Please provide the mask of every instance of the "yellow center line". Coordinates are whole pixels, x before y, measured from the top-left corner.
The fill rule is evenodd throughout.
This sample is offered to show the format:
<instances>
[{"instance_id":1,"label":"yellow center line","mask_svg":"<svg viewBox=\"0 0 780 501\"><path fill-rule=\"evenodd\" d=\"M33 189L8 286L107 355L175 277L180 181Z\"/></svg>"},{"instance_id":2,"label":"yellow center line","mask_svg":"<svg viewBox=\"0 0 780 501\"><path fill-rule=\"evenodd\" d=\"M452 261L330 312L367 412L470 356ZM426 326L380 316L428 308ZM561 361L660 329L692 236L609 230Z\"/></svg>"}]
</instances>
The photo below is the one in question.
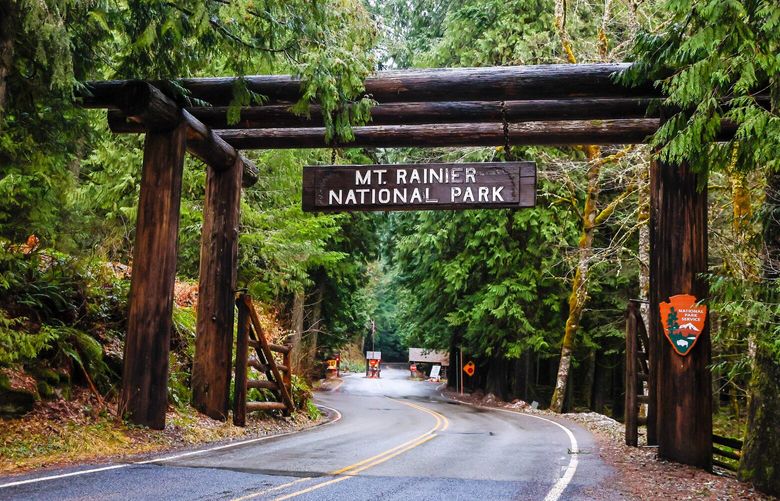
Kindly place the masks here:
<instances>
[{"instance_id":1,"label":"yellow center line","mask_svg":"<svg viewBox=\"0 0 780 501\"><path fill-rule=\"evenodd\" d=\"M436 437L434 433L419 440L413 444L401 450L399 450L374 462L350 472L344 475L315 485L274 499L274 501L282 501L308 493L319 489L351 478L360 472L385 462L422 444Z\"/></svg>"},{"instance_id":2,"label":"yellow center line","mask_svg":"<svg viewBox=\"0 0 780 501\"><path fill-rule=\"evenodd\" d=\"M449 420L442 414L412 403L399 400L391 399L391 400L424 412L434 417L436 423L431 429L420 435L390 449L345 467L329 472L329 475L337 477L291 493L277 498L276 501L286 500L348 479L361 472L385 462L397 456L423 444L437 436L435 432L446 430L449 425ZM234 499L233 501L243 501L255 498L268 493L288 487L307 480L311 480L311 476L287 483Z\"/></svg>"},{"instance_id":3,"label":"yellow center line","mask_svg":"<svg viewBox=\"0 0 780 501\"><path fill-rule=\"evenodd\" d=\"M274 501L282 501L305 494L348 479L361 472L385 462L397 456L423 444L432 439L436 436L435 431L444 430L449 426L449 420L443 415L421 406L412 403L391 398L391 400L424 412L432 416L436 421L436 425L429 431L411 440L377 455L341 469L330 473L334 475L344 474L338 477L280 497L276 497Z\"/></svg>"},{"instance_id":4,"label":"yellow center line","mask_svg":"<svg viewBox=\"0 0 780 501\"><path fill-rule=\"evenodd\" d=\"M410 450L438 436L434 434L425 437L419 440L413 444L406 448L384 457L372 463L355 470L348 472L343 478L348 478L351 476L356 476L356 474L373 467L377 465L385 462L392 458L397 456Z\"/></svg>"},{"instance_id":5,"label":"yellow center line","mask_svg":"<svg viewBox=\"0 0 780 501\"><path fill-rule=\"evenodd\" d=\"M440 418L444 421L444 426L438 431L445 431L449 426L449 421L447 417L437 412L417 404L412 404L412 403L394 399L390 399L400 403L409 406L427 413L433 416L438 419Z\"/></svg>"},{"instance_id":6,"label":"yellow center line","mask_svg":"<svg viewBox=\"0 0 780 501\"><path fill-rule=\"evenodd\" d=\"M340 469L329 472L330 475L338 475L388 454L406 446L428 435L433 434L441 425L441 419L435 415L436 424L433 428L421 435L390 449L376 455L353 464Z\"/></svg>"},{"instance_id":7,"label":"yellow center line","mask_svg":"<svg viewBox=\"0 0 780 501\"><path fill-rule=\"evenodd\" d=\"M231 501L243 501L256 498L260 496L274 491L283 489L291 486L311 479L313 477L303 477L294 481L283 484L277 486L253 493L247 495L242 497L232 499Z\"/></svg>"}]
</instances>

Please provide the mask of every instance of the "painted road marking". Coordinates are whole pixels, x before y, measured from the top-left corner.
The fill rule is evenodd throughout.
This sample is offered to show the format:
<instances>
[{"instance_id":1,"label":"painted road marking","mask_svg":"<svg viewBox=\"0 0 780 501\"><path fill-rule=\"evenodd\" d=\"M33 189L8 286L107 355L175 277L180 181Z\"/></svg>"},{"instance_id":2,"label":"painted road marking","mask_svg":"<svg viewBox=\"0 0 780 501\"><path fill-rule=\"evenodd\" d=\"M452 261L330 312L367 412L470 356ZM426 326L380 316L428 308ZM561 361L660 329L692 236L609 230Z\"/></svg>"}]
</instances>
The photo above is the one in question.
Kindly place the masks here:
<instances>
[{"instance_id":1,"label":"painted road marking","mask_svg":"<svg viewBox=\"0 0 780 501\"><path fill-rule=\"evenodd\" d=\"M304 477L294 481L283 484L270 488L266 489L259 493L257 492L238 498L234 498L234 499L230 501L243 501L255 498L262 494L263 494L286 488L296 484L310 480L313 477Z\"/></svg>"},{"instance_id":2,"label":"painted road marking","mask_svg":"<svg viewBox=\"0 0 780 501\"><path fill-rule=\"evenodd\" d=\"M430 430L401 444L373 456L334 471L327 473L336 477L288 494L275 498L275 501L282 501L308 493L349 479L361 472L378 465L421 445L436 437L436 432L446 430L449 425L449 420L443 415L421 406L404 401L389 398L394 401L429 414L435 419L436 423ZM244 501L252 499L312 478L304 478L289 484L285 484L234 499L231 501Z\"/></svg>"},{"instance_id":3,"label":"painted road marking","mask_svg":"<svg viewBox=\"0 0 780 501\"><path fill-rule=\"evenodd\" d=\"M385 462L422 444L436 437L434 433L419 440L413 444L403 449L397 451L374 462L357 469L352 470L341 476L328 481L317 484L308 488L285 495L285 496L278 497L273 501L281 501L289 499L342 481L347 480L352 477L363 471Z\"/></svg>"},{"instance_id":4,"label":"painted road marking","mask_svg":"<svg viewBox=\"0 0 780 501\"><path fill-rule=\"evenodd\" d=\"M511 414L534 418L550 423L558 427L565 432L569 439L570 443L570 459L564 473L561 477L553 486L544 499L544 501L558 501L566 488L570 483L575 473L578 466L578 458L576 452L578 449L578 443L574 435L570 429L559 423L550 419L535 415L512 411L504 409L478 406L482 409L494 410ZM469 403L450 399L441 394L444 399L461 403L467 405L476 406Z\"/></svg>"},{"instance_id":5,"label":"painted road marking","mask_svg":"<svg viewBox=\"0 0 780 501\"><path fill-rule=\"evenodd\" d=\"M282 437L306 431L315 429L332 424L340 420L342 416L338 410L320 404L319 406L334 412L336 417L332 420L317 426L302 430L298 430L275 435L255 438L205 449L198 450L160 458L88 469L56 475L52 475L0 484L0 489L41 482L95 473L111 470L126 468L131 466L158 463L231 448L256 443L275 438Z\"/></svg>"}]
</instances>

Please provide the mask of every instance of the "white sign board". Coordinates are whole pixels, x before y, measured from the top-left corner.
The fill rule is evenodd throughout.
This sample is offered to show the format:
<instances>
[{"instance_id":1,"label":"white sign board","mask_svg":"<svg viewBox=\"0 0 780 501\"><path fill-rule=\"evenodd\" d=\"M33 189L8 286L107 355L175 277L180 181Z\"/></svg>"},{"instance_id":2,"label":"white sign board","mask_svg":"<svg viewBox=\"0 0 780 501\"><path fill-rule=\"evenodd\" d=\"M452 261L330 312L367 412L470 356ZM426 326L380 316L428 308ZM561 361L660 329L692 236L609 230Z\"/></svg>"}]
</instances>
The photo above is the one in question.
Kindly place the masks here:
<instances>
[{"instance_id":1,"label":"white sign board","mask_svg":"<svg viewBox=\"0 0 780 501\"><path fill-rule=\"evenodd\" d=\"M431 370L429 378L438 379L440 376L441 365L434 365Z\"/></svg>"},{"instance_id":2,"label":"white sign board","mask_svg":"<svg viewBox=\"0 0 780 501\"><path fill-rule=\"evenodd\" d=\"M449 353L444 351L439 351L420 348L409 348L409 362L424 362L438 364L445 366L449 366Z\"/></svg>"},{"instance_id":3,"label":"white sign board","mask_svg":"<svg viewBox=\"0 0 780 501\"><path fill-rule=\"evenodd\" d=\"M367 351L366 354L366 359L369 360L381 360L381 352L379 351Z\"/></svg>"}]
</instances>

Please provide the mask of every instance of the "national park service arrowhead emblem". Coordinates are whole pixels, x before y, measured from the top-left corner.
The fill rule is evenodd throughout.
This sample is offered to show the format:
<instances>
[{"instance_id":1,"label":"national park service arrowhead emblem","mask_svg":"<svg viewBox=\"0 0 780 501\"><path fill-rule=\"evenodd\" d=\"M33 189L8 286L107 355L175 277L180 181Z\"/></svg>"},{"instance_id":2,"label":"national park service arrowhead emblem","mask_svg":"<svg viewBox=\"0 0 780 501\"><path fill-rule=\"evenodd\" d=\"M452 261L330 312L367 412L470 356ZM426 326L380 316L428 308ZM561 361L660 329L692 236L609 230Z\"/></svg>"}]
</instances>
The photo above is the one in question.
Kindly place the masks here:
<instances>
[{"instance_id":1,"label":"national park service arrowhead emblem","mask_svg":"<svg viewBox=\"0 0 780 501\"><path fill-rule=\"evenodd\" d=\"M696 297L688 294L682 294L669 297L669 302L663 302L659 304L661 320L665 335L676 352L683 356L687 355L696 343L705 325L707 314L707 307L703 305L696 305Z\"/></svg>"}]
</instances>

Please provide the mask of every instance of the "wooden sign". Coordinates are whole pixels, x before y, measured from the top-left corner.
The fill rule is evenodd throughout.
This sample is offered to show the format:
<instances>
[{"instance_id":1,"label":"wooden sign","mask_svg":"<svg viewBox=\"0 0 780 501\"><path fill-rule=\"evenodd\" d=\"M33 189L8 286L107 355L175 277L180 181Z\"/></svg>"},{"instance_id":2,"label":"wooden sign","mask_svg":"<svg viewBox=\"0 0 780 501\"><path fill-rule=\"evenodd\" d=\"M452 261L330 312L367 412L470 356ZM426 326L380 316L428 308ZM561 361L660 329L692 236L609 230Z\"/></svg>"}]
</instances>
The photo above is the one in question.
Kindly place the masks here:
<instances>
[{"instance_id":1,"label":"wooden sign","mask_svg":"<svg viewBox=\"0 0 780 501\"><path fill-rule=\"evenodd\" d=\"M534 162L497 162L492 163L436 164L305 166L303 176L303 210L313 212L412 210L534 207L536 195L536 167Z\"/></svg>"},{"instance_id":2,"label":"wooden sign","mask_svg":"<svg viewBox=\"0 0 780 501\"><path fill-rule=\"evenodd\" d=\"M447 366L449 365L449 353L445 351L440 351L422 348L409 348L409 362L425 362Z\"/></svg>"},{"instance_id":3,"label":"wooden sign","mask_svg":"<svg viewBox=\"0 0 780 501\"><path fill-rule=\"evenodd\" d=\"M696 305L696 297L688 294L681 294L670 297L668 302L663 302L659 304L661 320L665 335L676 352L680 355L684 356L690 353L705 325L707 314L707 307L703 305Z\"/></svg>"},{"instance_id":4,"label":"wooden sign","mask_svg":"<svg viewBox=\"0 0 780 501\"><path fill-rule=\"evenodd\" d=\"M471 361L469 361L463 368L463 370L467 375L471 377L475 372L475 364Z\"/></svg>"}]
</instances>

